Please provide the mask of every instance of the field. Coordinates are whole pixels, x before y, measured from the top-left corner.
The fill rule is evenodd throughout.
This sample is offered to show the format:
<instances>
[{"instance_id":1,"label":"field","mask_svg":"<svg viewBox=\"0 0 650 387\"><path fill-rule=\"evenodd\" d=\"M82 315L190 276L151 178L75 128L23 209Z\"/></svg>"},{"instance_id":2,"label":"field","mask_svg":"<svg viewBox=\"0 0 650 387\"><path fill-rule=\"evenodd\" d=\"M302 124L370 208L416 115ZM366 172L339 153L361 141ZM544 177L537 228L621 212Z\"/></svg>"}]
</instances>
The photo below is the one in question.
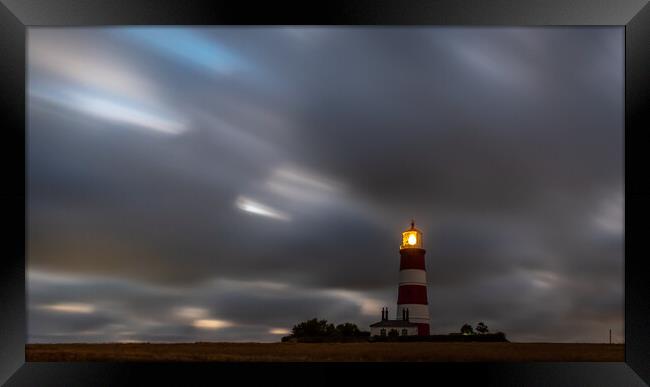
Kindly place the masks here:
<instances>
[{"instance_id":1,"label":"field","mask_svg":"<svg viewBox=\"0 0 650 387\"><path fill-rule=\"evenodd\" d=\"M609 362L624 362L624 344L575 344L553 343L443 343L417 342L415 343L196 343L162 344L137 343L119 344L28 344L26 348L26 361L40 362L61 361L164 361L195 362L199 361L236 362L248 361L259 362L305 362L392 361L481 362L485 361L494 362L568 361Z\"/></svg>"}]
</instances>

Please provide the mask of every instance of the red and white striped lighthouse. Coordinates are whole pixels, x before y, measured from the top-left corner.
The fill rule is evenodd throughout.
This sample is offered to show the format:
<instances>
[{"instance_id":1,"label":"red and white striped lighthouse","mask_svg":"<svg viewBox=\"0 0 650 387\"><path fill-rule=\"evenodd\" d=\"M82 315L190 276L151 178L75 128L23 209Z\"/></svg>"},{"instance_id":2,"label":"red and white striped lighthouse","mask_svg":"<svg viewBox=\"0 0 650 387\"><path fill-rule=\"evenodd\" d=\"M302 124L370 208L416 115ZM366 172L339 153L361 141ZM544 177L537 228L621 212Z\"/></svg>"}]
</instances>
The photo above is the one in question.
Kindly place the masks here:
<instances>
[{"instance_id":1,"label":"red and white striped lighthouse","mask_svg":"<svg viewBox=\"0 0 650 387\"><path fill-rule=\"evenodd\" d=\"M418 335L422 336L430 334L430 320L427 296L427 281L426 276L425 253L422 242L422 233L416 227L413 220L410 228L402 233L402 243L400 246L400 264L399 285L397 307L397 316L401 316L408 312L410 322L418 324Z\"/></svg>"}]
</instances>

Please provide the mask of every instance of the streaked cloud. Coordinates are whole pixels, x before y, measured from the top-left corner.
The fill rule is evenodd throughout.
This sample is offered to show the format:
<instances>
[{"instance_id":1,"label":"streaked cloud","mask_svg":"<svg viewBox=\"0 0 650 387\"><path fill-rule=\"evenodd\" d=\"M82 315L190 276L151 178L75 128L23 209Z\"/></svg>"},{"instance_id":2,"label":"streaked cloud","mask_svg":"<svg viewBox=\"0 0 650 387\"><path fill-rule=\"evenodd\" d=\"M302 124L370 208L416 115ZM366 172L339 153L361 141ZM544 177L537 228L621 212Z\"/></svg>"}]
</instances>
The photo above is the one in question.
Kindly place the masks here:
<instances>
[{"instance_id":1,"label":"streaked cloud","mask_svg":"<svg viewBox=\"0 0 650 387\"><path fill-rule=\"evenodd\" d=\"M189 319L199 319L206 316L210 313L204 308L196 307L180 307L175 310L176 315L182 318Z\"/></svg>"},{"instance_id":2,"label":"streaked cloud","mask_svg":"<svg viewBox=\"0 0 650 387\"><path fill-rule=\"evenodd\" d=\"M558 283L560 280L558 274L550 271L540 270L536 270L527 273L531 278L531 282L535 287L543 289L552 289L557 288Z\"/></svg>"},{"instance_id":3,"label":"streaked cloud","mask_svg":"<svg viewBox=\"0 0 650 387\"><path fill-rule=\"evenodd\" d=\"M39 77L27 80L35 87L41 87L46 83L87 90L99 90L108 94L117 95L130 99L145 101L157 100L160 92L158 87L147 75L136 68L122 57L117 56L107 46L94 44L88 40L80 39L79 36L62 41L53 34L38 28L31 28L29 32L28 59L30 68L39 71Z\"/></svg>"},{"instance_id":4,"label":"streaked cloud","mask_svg":"<svg viewBox=\"0 0 650 387\"><path fill-rule=\"evenodd\" d=\"M594 218L594 224L600 229L608 233L618 235L622 235L624 230L624 199L623 194L620 192L604 199L601 202Z\"/></svg>"},{"instance_id":5,"label":"streaked cloud","mask_svg":"<svg viewBox=\"0 0 650 387\"><path fill-rule=\"evenodd\" d=\"M173 27L132 27L130 28L118 28L111 31L119 36L123 36L126 40L141 43L144 47L157 51L180 64L196 66L220 73L229 74L237 70L243 70L244 62L231 51L221 44L202 35L201 29L192 29Z\"/></svg>"},{"instance_id":6,"label":"streaked cloud","mask_svg":"<svg viewBox=\"0 0 650 387\"><path fill-rule=\"evenodd\" d=\"M361 292L345 290L343 289L329 289L324 291L324 293L330 295L341 298L359 305L361 314L368 316L377 316L377 310L381 310L382 307L386 305L386 302L368 297Z\"/></svg>"},{"instance_id":7,"label":"streaked cloud","mask_svg":"<svg viewBox=\"0 0 650 387\"><path fill-rule=\"evenodd\" d=\"M272 193L280 195L288 199L309 202L322 202L329 199L334 200L333 195L339 194L341 190L340 185L332 181L312 173L307 172L294 167L283 166L273 170L269 178L266 183L268 188Z\"/></svg>"},{"instance_id":8,"label":"streaked cloud","mask_svg":"<svg viewBox=\"0 0 650 387\"><path fill-rule=\"evenodd\" d=\"M84 314L89 314L95 312L95 308L92 304L76 303L55 303L57 304L44 305L40 306L40 308L48 311L65 313Z\"/></svg>"},{"instance_id":9,"label":"streaked cloud","mask_svg":"<svg viewBox=\"0 0 650 387\"><path fill-rule=\"evenodd\" d=\"M291 220L289 215L281 211L275 209L256 201L241 196L236 199L235 203L236 207L243 211L256 215L257 215L283 221L287 221Z\"/></svg>"},{"instance_id":10,"label":"streaked cloud","mask_svg":"<svg viewBox=\"0 0 650 387\"><path fill-rule=\"evenodd\" d=\"M68 109L88 115L95 119L106 120L113 123L169 134L178 134L187 129L185 123L164 104L160 89L141 68L111 52L111 46L105 43L96 46L83 39L75 38L55 46L56 38L37 28L29 31L31 37L28 52L28 60L33 72L29 79L28 96ZM83 31L92 35L91 31Z\"/></svg>"},{"instance_id":11,"label":"streaked cloud","mask_svg":"<svg viewBox=\"0 0 650 387\"><path fill-rule=\"evenodd\" d=\"M37 97L43 97L51 101L64 105L69 108L93 116L94 118L107 120L119 124L124 124L128 126L146 129L167 134L180 134L187 128L181 123L165 117L163 114L151 112L127 104L122 101L110 100L110 99L72 92L59 99L55 97L42 94L36 94Z\"/></svg>"},{"instance_id":12,"label":"streaked cloud","mask_svg":"<svg viewBox=\"0 0 650 387\"><path fill-rule=\"evenodd\" d=\"M201 319L193 321L193 327L201 329L218 329L227 328L235 325L230 322L222 320L208 319Z\"/></svg>"}]
</instances>

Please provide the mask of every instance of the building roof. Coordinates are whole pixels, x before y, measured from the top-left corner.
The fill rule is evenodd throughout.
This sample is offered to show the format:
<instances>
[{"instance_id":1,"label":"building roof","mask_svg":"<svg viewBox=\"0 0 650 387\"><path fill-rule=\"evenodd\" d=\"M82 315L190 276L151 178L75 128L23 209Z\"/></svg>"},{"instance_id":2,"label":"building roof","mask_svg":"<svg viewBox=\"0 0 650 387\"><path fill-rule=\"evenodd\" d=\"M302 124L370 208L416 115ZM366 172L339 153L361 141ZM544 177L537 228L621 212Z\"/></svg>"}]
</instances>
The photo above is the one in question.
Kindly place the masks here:
<instances>
[{"instance_id":1,"label":"building roof","mask_svg":"<svg viewBox=\"0 0 650 387\"><path fill-rule=\"evenodd\" d=\"M404 320L384 320L370 325L370 327L392 327L396 328L401 327L417 327L417 324Z\"/></svg>"}]
</instances>

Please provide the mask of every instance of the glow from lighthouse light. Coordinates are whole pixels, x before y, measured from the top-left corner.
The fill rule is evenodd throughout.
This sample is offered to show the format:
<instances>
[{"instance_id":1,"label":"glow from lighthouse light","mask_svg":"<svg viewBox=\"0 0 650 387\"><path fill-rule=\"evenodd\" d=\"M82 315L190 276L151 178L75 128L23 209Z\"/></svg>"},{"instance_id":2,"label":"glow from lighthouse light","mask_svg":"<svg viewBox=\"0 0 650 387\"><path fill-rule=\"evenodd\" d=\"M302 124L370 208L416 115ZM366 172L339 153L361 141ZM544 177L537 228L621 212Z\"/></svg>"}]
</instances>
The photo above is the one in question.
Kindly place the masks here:
<instances>
[{"instance_id":1,"label":"glow from lighthouse light","mask_svg":"<svg viewBox=\"0 0 650 387\"><path fill-rule=\"evenodd\" d=\"M410 234L407 241L409 245L415 245L417 242L417 238L415 234Z\"/></svg>"}]
</instances>

